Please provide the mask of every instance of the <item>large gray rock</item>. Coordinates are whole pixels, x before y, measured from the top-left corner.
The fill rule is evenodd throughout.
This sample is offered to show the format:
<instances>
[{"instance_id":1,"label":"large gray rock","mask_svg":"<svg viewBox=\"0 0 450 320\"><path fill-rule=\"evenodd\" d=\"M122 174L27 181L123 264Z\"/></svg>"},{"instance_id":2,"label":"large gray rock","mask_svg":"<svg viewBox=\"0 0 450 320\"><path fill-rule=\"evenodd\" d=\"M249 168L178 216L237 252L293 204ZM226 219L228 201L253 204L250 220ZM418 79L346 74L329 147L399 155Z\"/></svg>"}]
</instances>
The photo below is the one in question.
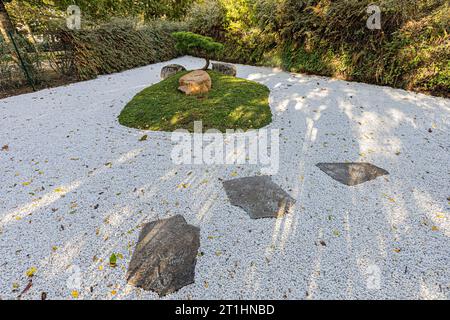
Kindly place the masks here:
<instances>
[{"instance_id":1,"label":"large gray rock","mask_svg":"<svg viewBox=\"0 0 450 320\"><path fill-rule=\"evenodd\" d=\"M148 290L156 291L160 296L169 294L174 292L185 286L194 283L196 260L200 243L200 229L186 223L185 219L180 214L168 219L152 222L145 225L141 231L138 242L136 246L130 262L126 277L129 284Z\"/></svg>"},{"instance_id":2,"label":"large gray rock","mask_svg":"<svg viewBox=\"0 0 450 320\"><path fill-rule=\"evenodd\" d=\"M270 176L255 176L224 181L223 185L231 204L239 207L245 210L252 219L267 218L275 218L280 217L287 213L288 211L295 202L293 198L271 180Z\"/></svg>"},{"instance_id":3,"label":"large gray rock","mask_svg":"<svg viewBox=\"0 0 450 320\"><path fill-rule=\"evenodd\" d=\"M222 73L226 75L232 76L236 76L237 72L236 68L234 65L222 63L212 63L212 70L215 71Z\"/></svg>"},{"instance_id":4,"label":"large gray rock","mask_svg":"<svg viewBox=\"0 0 450 320\"><path fill-rule=\"evenodd\" d=\"M360 184L374 179L380 176L387 175L390 173L383 169L369 163L318 163L316 166L321 170L327 174L334 179L345 185L352 186Z\"/></svg>"},{"instance_id":5,"label":"large gray rock","mask_svg":"<svg viewBox=\"0 0 450 320\"><path fill-rule=\"evenodd\" d=\"M182 71L186 71L185 67L182 66L177 64L169 64L171 65L164 66L161 70L161 79L164 80L168 78L173 75L177 74L177 73Z\"/></svg>"}]
</instances>

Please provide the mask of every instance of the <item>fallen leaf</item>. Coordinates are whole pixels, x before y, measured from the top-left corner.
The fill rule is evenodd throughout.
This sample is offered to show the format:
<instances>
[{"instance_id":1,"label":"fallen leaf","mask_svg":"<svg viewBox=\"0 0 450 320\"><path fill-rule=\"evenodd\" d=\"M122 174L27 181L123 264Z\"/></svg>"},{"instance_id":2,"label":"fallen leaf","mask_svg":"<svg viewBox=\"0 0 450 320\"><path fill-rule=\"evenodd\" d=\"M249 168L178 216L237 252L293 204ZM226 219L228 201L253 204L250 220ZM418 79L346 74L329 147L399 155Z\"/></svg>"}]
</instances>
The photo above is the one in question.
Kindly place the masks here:
<instances>
[{"instance_id":1,"label":"fallen leaf","mask_svg":"<svg viewBox=\"0 0 450 320\"><path fill-rule=\"evenodd\" d=\"M9 146L7 145L3 145L1 149L3 151L8 151L9 150Z\"/></svg>"},{"instance_id":2,"label":"fallen leaf","mask_svg":"<svg viewBox=\"0 0 450 320\"><path fill-rule=\"evenodd\" d=\"M146 141L148 139L148 135L144 135L138 140L141 141Z\"/></svg>"},{"instance_id":3,"label":"fallen leaf","mask_svg":"<svg viewBox=\"0 0 450 320\"><path fill-rule=\"evenodd\" d=\"M434 226L430 229L432 229L432 231L439 231L439 228L436 226Z\"/></svg>"},{"instance_id":4,"label":"fallen leaf","mask_svg":"<svg viewBox=\"0 0 450 320\"><path fill-rule=\"evenodd\" d=\"M31 279L30 279L27 285L24 289L20 294L18 297L19 301L23 295L29 291L33 284Z\"/></svg>"},{"instance_id":5,"label":"fallen leaf","mask_svg":"<svg viewBox=\"0 0 450 320\"><path fill-rule=\"evenodd\" d=\"M395 247L394 252L399 253L401 252L401 249L397 248L396 249Z\"/></svg>"},{"instance_id":6,"label":"fallen leaf","mask_svg":"<svg viewBox=\"0 0 450 320\"><path fill-rule=\"evenodd\" d=\"M32 267L30 268L26 271L26 275L29 277L33 277L37 271L37 268L36 267Z\"/></svg>"},{"instance_id":7,"label":"fallen leaf","mask_svg":"<svg viewBox=\"0 0 450 320\"><path fill-rule=\"evenodd\" d=\"M115 268L117 264L117 256L113 253L112 253L109 259L109 263L112 268Z\"/></svg>"},{"instance_id":8,"label":"fallen leaf","mask_svg":"<svg viewBox=\"0 0 450 320\"><path fill-rule=\"evenodd\" d=\"M78 299L79 295L79 292L77 290L73 290L71 293L71 295L74 299Z\"/></svg>"}]
</instances>

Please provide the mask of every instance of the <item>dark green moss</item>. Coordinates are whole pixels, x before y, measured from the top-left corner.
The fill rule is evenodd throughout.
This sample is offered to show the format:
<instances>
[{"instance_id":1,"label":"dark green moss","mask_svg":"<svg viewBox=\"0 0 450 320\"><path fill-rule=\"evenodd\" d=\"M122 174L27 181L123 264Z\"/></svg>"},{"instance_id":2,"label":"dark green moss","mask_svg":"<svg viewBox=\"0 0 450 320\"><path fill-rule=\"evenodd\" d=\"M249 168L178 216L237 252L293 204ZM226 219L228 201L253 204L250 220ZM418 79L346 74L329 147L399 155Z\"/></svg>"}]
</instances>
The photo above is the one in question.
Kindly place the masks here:
<instances>
[{"instance_id":1,"label":"dark green moss","mask_svg":"<svg viewBox=\"0 0 450 320\"><path fill-rule=\"evenodd\" d=\"M208 71L212 79L213 85L211 91L203 96L188 96L177 90L179 78L188 72L180 73L145 89L134 97L125 107L119 116L119 122L125 126L140 129L146 129L158 131L173 131L177 129L186 129L192 132L194 121L202 121L204 130L215 128L223 132L227 129L240 129L244 130L261 128L269 124L272 120L272 116L268 101L269 95L269 89L265 86L255 82L239 78L228 76L212 71Z\"/></svg>"}]
</instances>

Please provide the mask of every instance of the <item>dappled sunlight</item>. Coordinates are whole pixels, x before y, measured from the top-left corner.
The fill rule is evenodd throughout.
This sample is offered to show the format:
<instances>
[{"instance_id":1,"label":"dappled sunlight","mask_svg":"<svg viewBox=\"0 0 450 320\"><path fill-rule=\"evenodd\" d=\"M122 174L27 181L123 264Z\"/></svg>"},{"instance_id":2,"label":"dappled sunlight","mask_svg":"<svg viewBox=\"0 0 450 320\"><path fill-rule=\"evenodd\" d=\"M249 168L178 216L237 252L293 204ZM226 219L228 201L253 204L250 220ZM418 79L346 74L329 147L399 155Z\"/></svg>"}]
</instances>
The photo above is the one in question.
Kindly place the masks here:
<instances>
[{"instance_id":1,"label":"dappled sunlight","mask_svg":"<svg viewBox=\"0 0 450 320\"><path fill-rule=\"evenodd\" d=\"M315 259L312 264L312 268L308 278L308 282L307 293L306 299L310 300L315 298L316 292L319 288L318 282L321 277L322 259L324 248L321 246L317 246L317 251L315 255ZM323 231L320 227L316 239L323 239Z\"/></svg>"},{"instance_id":2,"label":"dappled sunlight","mask_svg":"<svg viewBox=\"0 0 450 320\"><path fill-rule=\"evenodd\" d=\"M82 251L86 243L86 238L83 236L78 236L72 239L71 239L62 246L56 247L54 248L57 249L48 256L40 261L39 270L43 269L43 275L47 278L55 279L61 276L65 275L68 279L70 275L67 271L69 267L73 265ZM47 269L42 268L45 266L49 266Z\"/></svg>"},{"instance_id":3,"label":"dappled sunlight","mask_svg":"<svg viewBox=\"0 0 450 320\"><path fill-rule=\"evenodd\" d=\"M432 198L429 194L422 190L414 189L412 193L417 205L422 211L426 213L426 217L431 221L423 221L423 223L431 229L431 231L442 233L449 237L450 237L450 212L441 206L437 204L435 199ZM431 205L436 210L431 211L428 209Z\"/></svg>"},{"instance_id":4,"label":"dappled sunlight","mask_svg":"<svg viewBox=\"0 0 450 320\"><path fill-rule=\"evenodd\" d=\"M8 224L14 221L19 221L27 215L31 215L36 211L42 208L50 205L56 201L60 199L70 192L80 187L83 181L77 180L70 184L62 185L56 188L52 191L37 199L27 204L23 205L17 209L11 212L5 214L2 218L0 222L0 226L4 227Z\"/></svg>"},{"instance_id":5,"label":"dappled sunlight","mask_svg":"<svg viewBox=\"0 0 450 320\"><path fill-rule=\"evenodd\" d=\"M230 204L222 184L226 180L261 175L262 165L250 163L243 150L224 149L224 157L229 164L203 164L177 165L171 162L170 153L173 144L168 133L135 131L111 125L125 102L117 103L100 130L93 130L95 137L80 136L78 148L69 149L82 161L63 163L52 174L57 182L37 199L24 202L15 208L4 206L0 226L7 235L18 242L5 250L8 259L32 257L24 262L14 262L4 268L11 270L19 266L22 273L32 264L39 269L35 283L27 297L36 296L40 285L54 284L54 297L72 298L65 282L71 276L70 266L79 266L82 274L80 297L118 299L160 299L156 294L126 284L125 274L140 231L145 223L180 214L191 224L201 229L201 245L196 267L196 282L163 299L225 297L231 293L237 297L258 299L268 297L291 299L350 298L382 298L396 291L399 297L446 298L449 292L438 287L447 277L444 261L450 238L450 229L443 167L448 161L449 101L401 91L316 77L283 73L276 70L238 66L240 76L267 85L271 90L269 98L274 120L264 128L280 130L280 168L271 178L296 201L285 214L275 219L250 220L244 210ZM345 186L325 175L315 165L321 162L369 162L388 170L390 174L354 187ZM381 269L381 290L372 291L367 288L367 267L375 265ZM230 116L234 122L247 117L256 118L255 110L244 110L239 105ZM29 245L30 240L46 228L38 223L54 227L42 241ZM84 119L80 116L74 120L96 129L100 118ZM99 158L85 159L83 152L90 152L95 145ZM178 125L184 121L182 112L167 119ZM108 264L112 253L120 254L116 268ZM133 92L143 85L133 82L127 87ZM68 213L72 204L79 200L77 212ZM72 172L76 173L67 182L60 178ZM17 276L7 275L2 278L9 283ZM235 158L246 158L245 164L234 163ZM256 142L246 140L247 148L254 148ZM234 139L227 137L223 143L229 147ZM53 135L65 137L67 131L59 131ZM21 286L27 278L19 275ZM112 88L111 95L123 91ZM250 103L258 103L258 97L253 97ZM29 222L32 230L26 234ZM31 166L20 171L34 170ZM71 146L64 142L61 148ZM145 134L148 139L138 140Z\"/></svg>"}]
</instances>

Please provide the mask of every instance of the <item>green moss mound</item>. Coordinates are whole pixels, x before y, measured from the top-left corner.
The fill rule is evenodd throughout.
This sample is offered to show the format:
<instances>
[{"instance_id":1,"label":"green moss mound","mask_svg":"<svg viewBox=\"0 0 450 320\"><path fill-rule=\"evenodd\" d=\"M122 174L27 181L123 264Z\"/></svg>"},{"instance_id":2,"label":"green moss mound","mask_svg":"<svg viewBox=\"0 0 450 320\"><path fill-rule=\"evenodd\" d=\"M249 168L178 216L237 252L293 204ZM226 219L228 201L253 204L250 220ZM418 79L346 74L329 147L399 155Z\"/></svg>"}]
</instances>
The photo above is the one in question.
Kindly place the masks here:
<instances>
[{"instance_id":1,"label":"green moss mound","mask_svg":"<svg viewBox=\"0 0 450 320\"><path fill-rule=\"evenodd\" d=\"M119 121L122 125L133 128L160 131L173 131L177 129L186 129L193 133L194 121L202 121L204 130L217 129L224 133L228 129L240 129L244 130L261 128L269 124L273 120L268 100L269 96L269 89L265 86L255 82L239 78L228 76L212 71L208 71L212 81L212 89L207 94L199 96L188 96L177 90L179 78L189 72L179 73L169 78L151 86L138 93L125 107L119 116Z\"/></svg>"}]
</instances>

